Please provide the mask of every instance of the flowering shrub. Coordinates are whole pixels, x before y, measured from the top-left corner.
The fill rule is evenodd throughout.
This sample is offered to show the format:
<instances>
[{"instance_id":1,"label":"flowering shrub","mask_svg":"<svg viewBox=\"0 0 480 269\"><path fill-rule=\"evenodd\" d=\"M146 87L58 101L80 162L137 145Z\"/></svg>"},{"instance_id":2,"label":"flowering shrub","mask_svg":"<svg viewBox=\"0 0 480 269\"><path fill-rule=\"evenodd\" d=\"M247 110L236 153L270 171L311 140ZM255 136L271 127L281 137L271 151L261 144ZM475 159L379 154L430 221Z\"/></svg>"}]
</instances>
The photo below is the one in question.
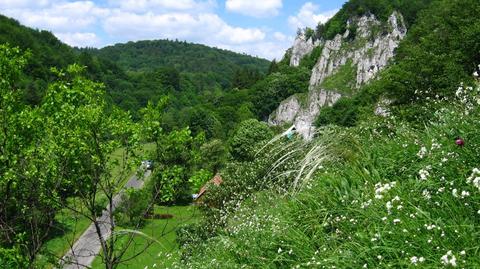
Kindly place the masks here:
<instances>
[{"instance_id":1,"label":"flowering shrub","mask_svg":"<svg viewBox=\"0 0 480 269\"><path fill-rule=\"evenodd\" d=\"M281 141L269 148L252 162L231 164L225 171L225 189L210 194L221 204L216 209L217 222L213 225L216 230L202 241L183 246L189 253L178 267L197 268L265 268L388 268L408 267L447 268L479 268L478 241L480 237L480 150L480 138L477 133L480 128L480 108L475 104L480 92L479 87L462 87L462 92L455 100L433 99L424 109L438 108L423 126L406 123L394 114L387 118L374 117L354 128L329 128L311 144L296 151L289 148L289 141ZM325 148L329 158L316 167L310 180L304 181L311 173L302 173L298 189L293 184L302 169L305 160L314 149L314 144L333 143ZM456 146L455 139L460 136L465 142L463 147ZM288 152L296 157L281 162Z\"/></svg>"}]
</instances>

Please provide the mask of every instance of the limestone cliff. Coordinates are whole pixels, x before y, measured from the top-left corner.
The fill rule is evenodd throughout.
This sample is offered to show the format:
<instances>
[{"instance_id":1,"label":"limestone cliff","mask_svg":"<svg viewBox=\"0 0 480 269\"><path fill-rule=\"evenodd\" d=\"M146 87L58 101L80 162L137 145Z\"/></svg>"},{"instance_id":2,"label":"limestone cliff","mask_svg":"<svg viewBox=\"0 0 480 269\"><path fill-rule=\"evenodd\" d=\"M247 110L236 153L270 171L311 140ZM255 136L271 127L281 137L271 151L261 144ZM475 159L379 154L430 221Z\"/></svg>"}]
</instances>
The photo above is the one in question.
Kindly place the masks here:
<instances>
[{"instance_id":1,"label":"limestone cliff","mask_svg":"<svg viewBox=\"0 0 480 269\"><path fill-rule=\"evenodd\" d=\"M289 123L295 124L299 133L307 139L313 138L314 130L313 125L321 107L333 105L342 95L348 95L352 92L344 91L345 85L338 85L342 80L331 78L338 77L349 80L342 84L350 84L348 88L356 89L371 80L381 70L387 66L388 62L394 55L394 51L405 36L407 31L403 18L401 14L393 12L386 23L379 22L372 14L354 18L347 22L347 31L341 35L337 34L333 40L320 41L317 45L322 47L322 53L312 71L309 86L309 92L302 103L298 96L293 96L284 101L270 116L269 123L273 125L281 125ZM299 57L303 57L308 54L302 54L307 51L306 46L297 45L297 53L292 53L291 65L300 63ZM312 49L316 46L312 42ZM334 80L337 84L330 82ZM301 39L297 39L300 44Z\"/></svg>"},{"instance_id":2,"label":"limestone cliff","mask_svg":"<svg viewBox=\"0 0 480 269\"><path fill-rule=\"evenodd\" d=\"M294 42L294 44L292 48L292 54L290 60L290 66L295 66L293 67L299 66L301 59L305 56L311 53L314 48L320 44L320 41L314 41L313 38L307 38L304 32L301 32L296 38Z\"/></svg>"}]
</instances>

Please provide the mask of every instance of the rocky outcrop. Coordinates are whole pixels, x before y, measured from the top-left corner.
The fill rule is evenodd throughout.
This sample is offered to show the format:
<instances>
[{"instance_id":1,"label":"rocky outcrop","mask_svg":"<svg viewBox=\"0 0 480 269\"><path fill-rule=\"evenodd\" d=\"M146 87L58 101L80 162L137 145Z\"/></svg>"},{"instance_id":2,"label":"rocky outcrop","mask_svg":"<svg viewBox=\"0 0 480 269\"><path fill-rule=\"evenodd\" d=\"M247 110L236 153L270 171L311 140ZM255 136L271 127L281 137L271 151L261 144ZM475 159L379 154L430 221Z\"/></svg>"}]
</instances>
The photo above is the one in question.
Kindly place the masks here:
<instances>
[{"instance_id":1,"label":"rocky outcrop","mask_svg":"<svg viewBox=\"0 0 480 269\"><path fill-rule=\"evenodd\" d=\"M352 19L348 22L347 29L357 29L353 34L348 30L341 35L337 34L333 40L327 40L320 43L323 47L321 55L313 69L309 85L309 94L303 104L294 95L282 103L277 110L273 112L269 119L269 123L273 125L280 125L288 123L292 123L296 125L298 132L309 140L313 135L314 129L313 125L321 107L333 104L341 97L341 93L336 92L336 89L325 89L322 85L326 78L334 75L343 65L352 64L356 69L356 76L353 84L357 89L372 79L381 70L387 66L388 62L394 55L395 50L406 34L407 30L402 15L395 11L389 18L386 24L379 21L372 14ZM301 50L300 40L296 40L297 54L292 53L291 63L299 63L298 57L303 57L301 52L306 50Z\"/></svg>"},{"instance_id":2,"label":"rocky outcrop","mask_svg":"<svg viewBox=\"0 0 480 269\"><path fill-rule=\"evenodd\" d=\"M312 52L314 48L320 44L320 42L319 41L315 42L312 38L306 38L305 33L301 32L296 38L294 44L292 48L292 54L290 60L290 66L294 66L295 67L299 66L301 59Z\"/></svg>"},{"instance_id":3,"label":"rocky outcrop","mask_svg":"<svg viewBox=\"0 0 480 269\"><path fill-rule=\"evenodd\" d=\"M269 117L269 124L274 125L280 125L293 122L295 125L297 132L301 134L306 139L311 139L314 134L314 129L313 124L322 106L323 107L332 105L342 96L336 92L318 89L309 91L304 101L300 100L301 98L297 95L292 96L281 103L277 110Z\"/></svg>"},{"instance_id":4,"label":"rocky outcrop","mask_svg":"<svg viewBox=\"0 0 480 269\"><path fill-rule=\"evenodd\" d=\"M357 88L364 84L374 77L377 73L387 65L389 60L394 56L394 51L398 46L400 41L405 37L407 30L402 16L395 11L389 18L386 26L382 27L381 23L373 15L360 17L359 19L348 22L349 24L356 24L356 32L355 40L352 42L345 41L350 34L348 30L343 36L338 35L332 40L326 41L320 58L312 71L312 75L310 81L310 87L315 88L321 85L325 78L333 74L350 59L357 67L356 86ZM386 33L381 32L386 29Z\"/></svg>"}]
</instances>

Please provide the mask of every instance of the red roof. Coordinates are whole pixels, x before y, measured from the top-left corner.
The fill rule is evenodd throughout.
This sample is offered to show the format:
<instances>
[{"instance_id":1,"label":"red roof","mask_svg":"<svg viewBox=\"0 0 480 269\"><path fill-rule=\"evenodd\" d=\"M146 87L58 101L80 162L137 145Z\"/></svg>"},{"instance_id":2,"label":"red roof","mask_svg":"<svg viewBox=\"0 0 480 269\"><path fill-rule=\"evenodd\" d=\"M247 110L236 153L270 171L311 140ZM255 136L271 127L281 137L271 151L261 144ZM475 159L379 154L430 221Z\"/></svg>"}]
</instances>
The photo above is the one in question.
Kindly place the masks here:
<instances>
[{"instance_id":1,"label":"red roof","mask_svg":"<svg viewBox=\"0 0 480 269\"><path fill-rule=\"evenodd\" d=\"M197 199L199 199L207 190L209 185L214 184L212 185L219 186L223 181L223 180L219 174L217 174L208 182L201 188L196 198Z\"/></svg>"}]
</instances>

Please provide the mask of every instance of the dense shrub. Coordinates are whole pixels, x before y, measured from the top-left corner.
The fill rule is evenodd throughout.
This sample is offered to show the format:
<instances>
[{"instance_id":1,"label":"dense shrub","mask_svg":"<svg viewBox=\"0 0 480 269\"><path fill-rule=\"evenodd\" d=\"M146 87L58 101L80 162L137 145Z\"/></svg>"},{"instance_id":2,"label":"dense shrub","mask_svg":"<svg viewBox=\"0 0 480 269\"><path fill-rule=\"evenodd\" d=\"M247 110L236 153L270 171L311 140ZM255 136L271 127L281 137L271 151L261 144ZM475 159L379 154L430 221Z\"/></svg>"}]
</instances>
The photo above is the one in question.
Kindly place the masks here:
<instances>
[{"instance_id":1,"label":"dense shrub","mask_svg":"<svg viewBox=\"0 0 480 269\"><path fill-rule=\"evenodd\" d=\"M255 155L259 150L258 146L260 143L273 137L273 132L269 128L267 124L254 119L253 119L242 122L236 132L232 138L230 142L230 152L233 158L239 161L250 161L254 159Z\"/></svg>"},{"instance_id":2,"label":"dense shrub","mask_svg":"<svg viewBox=\"0 0 480 269\"><path fill-rule=\"evenodd\" d=\"M317 138L318 142L334 135L336 154L342 157L336 161L323 163L324 167L298 192L280 192L273 190L257 192L223 217L224 227L215 236L204 241L195 248L190 245L188 255L181 266L196 268L236 268L242 266L252 267L287 268L335 267L344 268L392 268L417 266L426 268L455 267L475 268L480 266L478 254L480 200L478 194L480 187L479 153L480 141L478 134L480 110L476 104L480 98L480 88L460 87L456 101L434 100L424 105L436 107L441 106L425 125L420 128L399 120L394 116L386 118L372 118L356 127L347 129L337 128L331 129L334 133ZM461 137L465 144L455 143L456 137Z\"/></svg>"},{"instance_id":3,"label":"dense shrub","mask_svg":"<svg viewBox=\"0 0 480 269\"><path fill-rule=\"evenodd\" d=\"M122 226L131 227L136 227L141 226L144 222L145 215L146 215L151 204L151 195L144 189L136 190L138 189L128 189L121 195L122 199L115 212L115 219L118 225ZM150 208L153 210L153 207Z\"/></svg>"}]
</instances>

